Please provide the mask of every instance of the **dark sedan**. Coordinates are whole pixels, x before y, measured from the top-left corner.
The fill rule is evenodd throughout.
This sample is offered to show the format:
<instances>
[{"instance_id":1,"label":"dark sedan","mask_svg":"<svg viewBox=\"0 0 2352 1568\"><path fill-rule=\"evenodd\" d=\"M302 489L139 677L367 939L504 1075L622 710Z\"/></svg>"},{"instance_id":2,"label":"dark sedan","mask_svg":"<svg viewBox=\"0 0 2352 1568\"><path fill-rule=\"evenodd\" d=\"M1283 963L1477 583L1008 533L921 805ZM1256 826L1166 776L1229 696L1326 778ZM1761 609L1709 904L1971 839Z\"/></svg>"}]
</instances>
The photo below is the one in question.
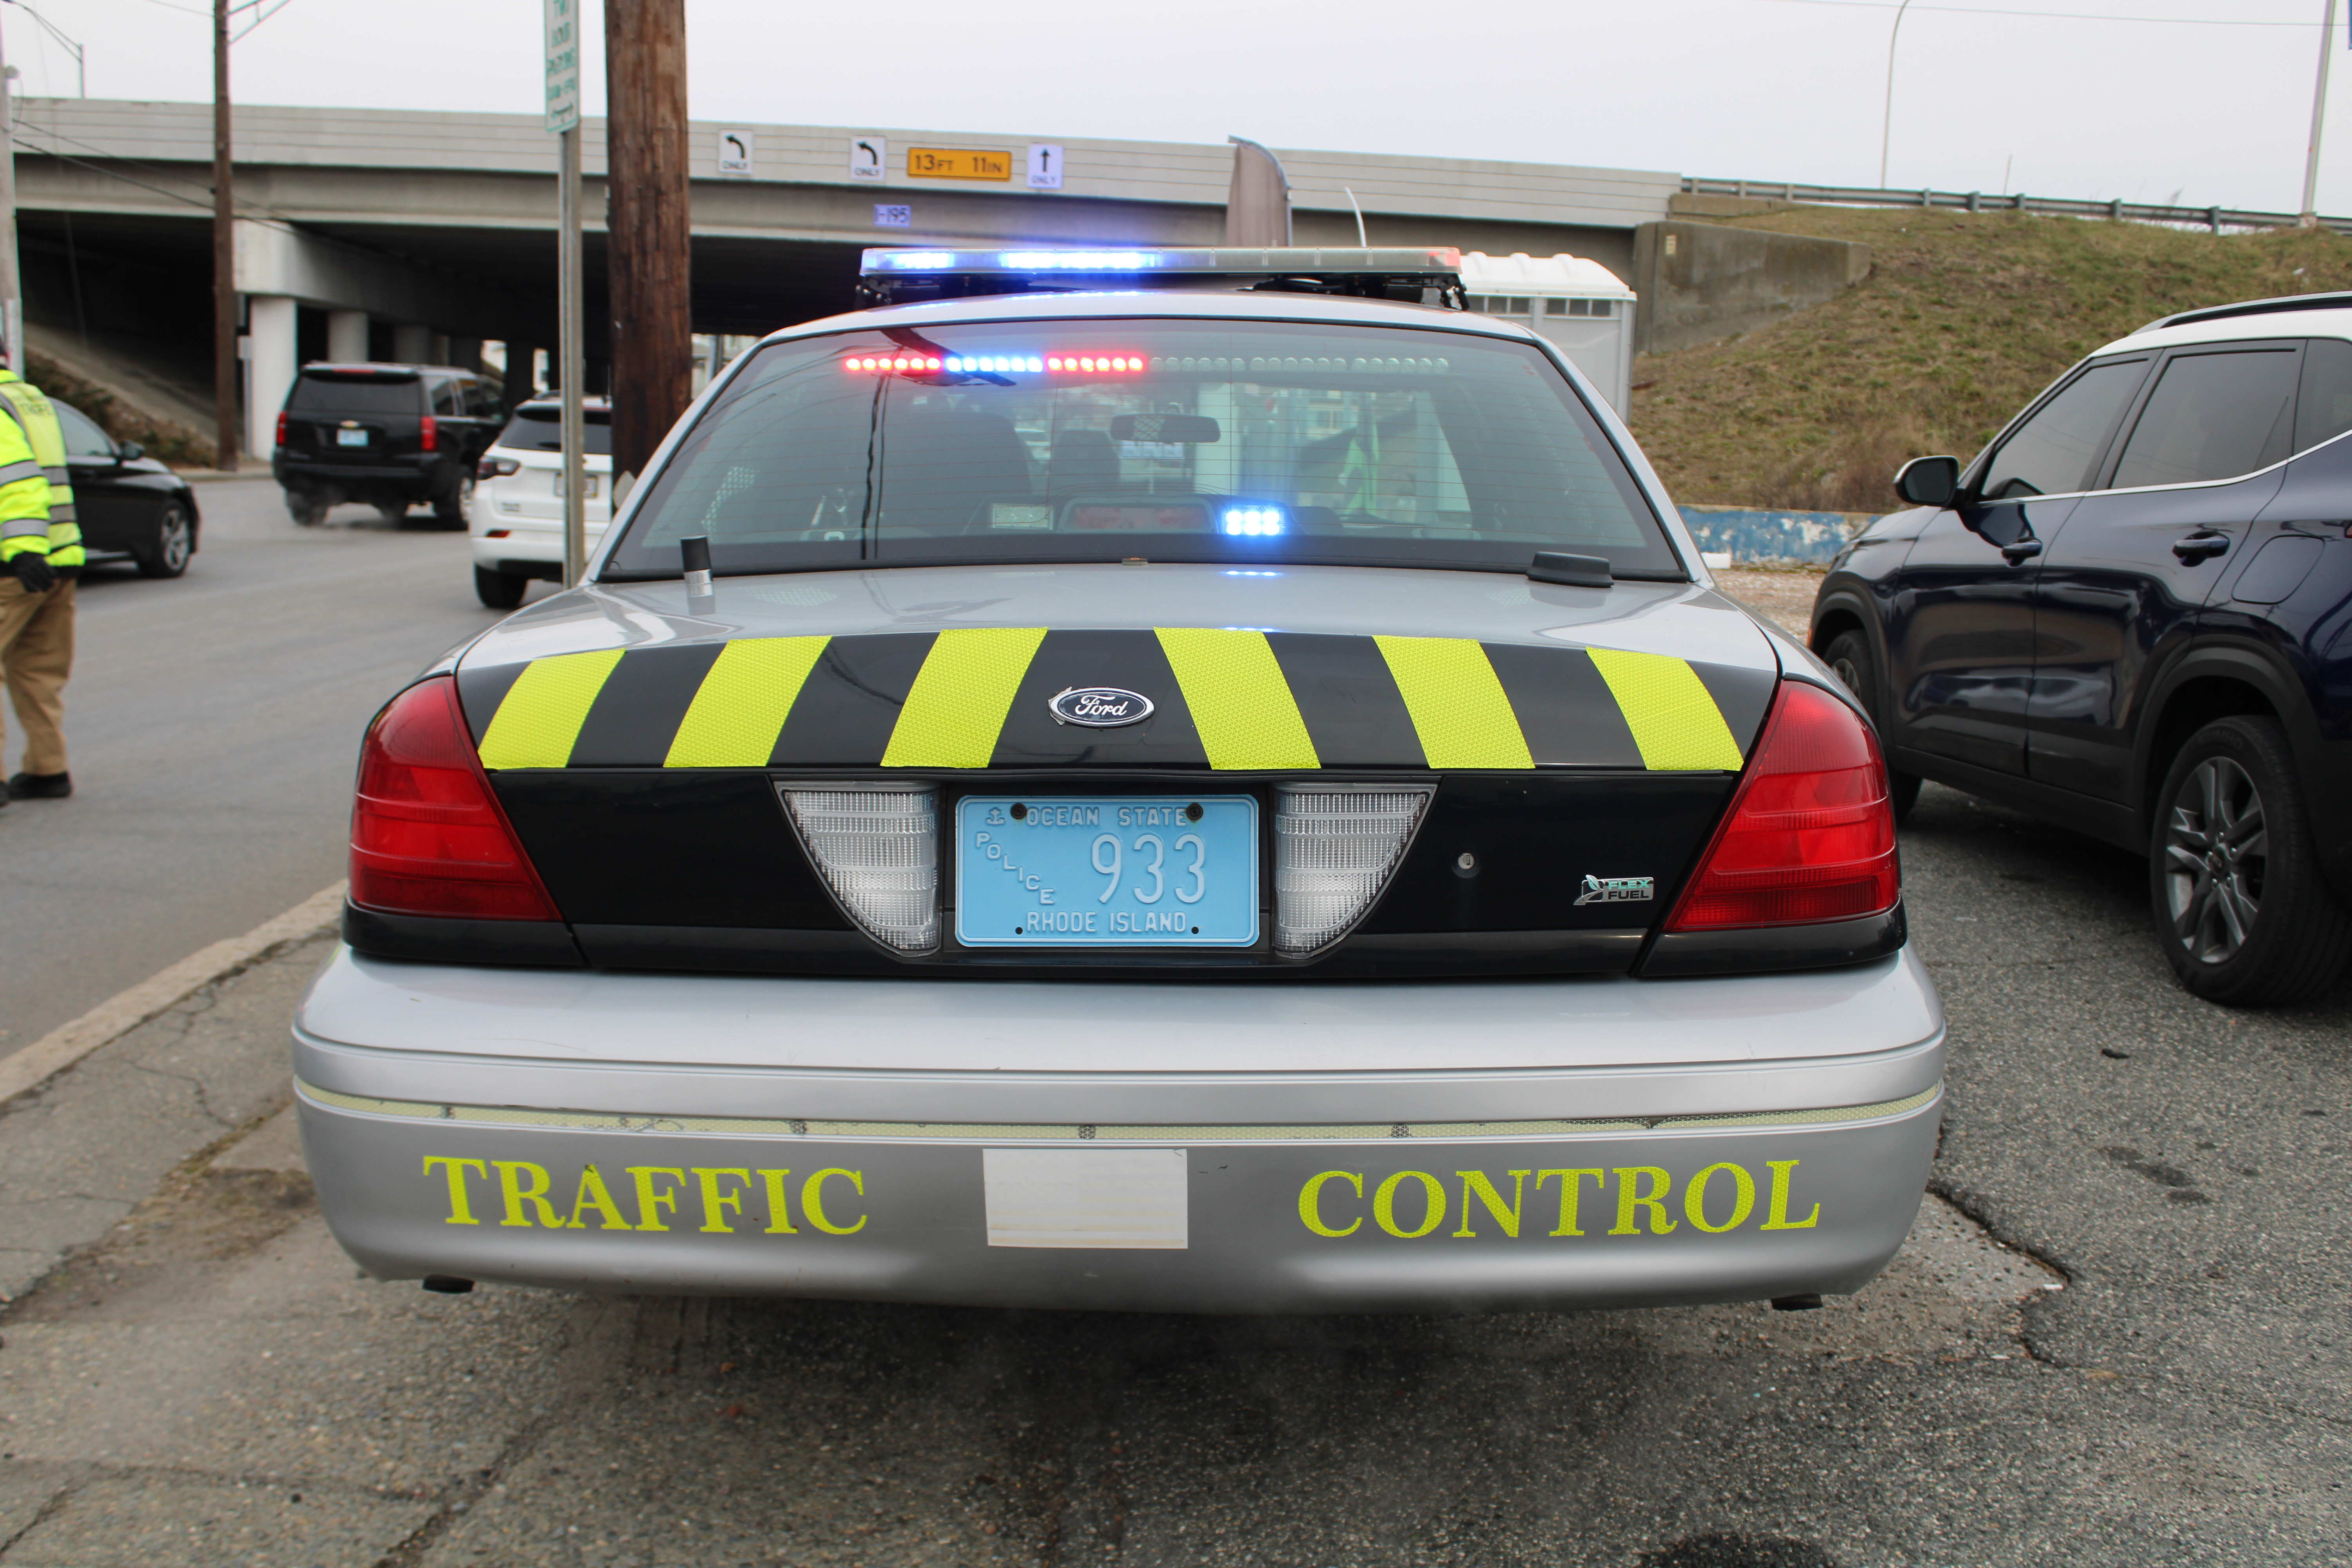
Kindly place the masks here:
<instances>
[{"instance_id":1,"label":"dark sedan","mask_svg":"<svg viewBox=\"0 0 2352 1568\"><path fill-rule=\"evenodd\" d=\"M200 518L192 486L131 442L117 442L89 417L65 402L51 398L61 426L85 548L91 563L129 562L145 577L170 578L183 574L198 546Z\"/></svg>"}]
</instances>

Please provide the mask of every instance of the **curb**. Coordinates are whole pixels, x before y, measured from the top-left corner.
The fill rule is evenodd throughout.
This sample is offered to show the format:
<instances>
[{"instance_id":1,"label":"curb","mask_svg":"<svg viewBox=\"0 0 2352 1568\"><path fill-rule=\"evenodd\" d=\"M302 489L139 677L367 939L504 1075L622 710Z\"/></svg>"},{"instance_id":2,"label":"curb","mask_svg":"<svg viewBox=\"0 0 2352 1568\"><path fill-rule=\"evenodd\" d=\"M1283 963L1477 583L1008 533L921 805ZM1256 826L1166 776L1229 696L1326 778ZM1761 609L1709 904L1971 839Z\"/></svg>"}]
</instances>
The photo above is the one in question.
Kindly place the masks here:
<instances>
[{"instance_id":1,"label":"curb","mask_svg":"<svg viewBox=\"0 0 2352 1568\"><path fill-rule=\"evenodd\" d=\"M201 988L241 971L284 944L310 937L331 926L339 916L347 884L341 880L244 934L215 942L122 992L24 1048L0 1059L0 1105L38 1087L102 1047L144 1024Z\"/></svg>"}]
</instances>

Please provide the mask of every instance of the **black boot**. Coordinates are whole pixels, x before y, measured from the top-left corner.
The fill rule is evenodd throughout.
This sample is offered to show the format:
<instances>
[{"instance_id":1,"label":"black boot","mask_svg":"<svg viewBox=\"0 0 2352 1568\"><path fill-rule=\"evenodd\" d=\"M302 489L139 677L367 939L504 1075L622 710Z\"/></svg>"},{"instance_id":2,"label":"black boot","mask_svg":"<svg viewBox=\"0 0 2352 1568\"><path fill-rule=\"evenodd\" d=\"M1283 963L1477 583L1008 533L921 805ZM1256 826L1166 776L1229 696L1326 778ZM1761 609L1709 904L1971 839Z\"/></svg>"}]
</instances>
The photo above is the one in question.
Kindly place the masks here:
<instances>
[{"instance_id":1,"label":"black boot","mask_svg":"<svg viewBox=\"0 0 2352 1568\"><path fill-rule=\"evenodd\" d=\"M7 782L7 793L11 799L45 798L63 798L71 795L72 788L69 773L61 772L51 774L16 773Z\"/></svg>"}]
</instances>

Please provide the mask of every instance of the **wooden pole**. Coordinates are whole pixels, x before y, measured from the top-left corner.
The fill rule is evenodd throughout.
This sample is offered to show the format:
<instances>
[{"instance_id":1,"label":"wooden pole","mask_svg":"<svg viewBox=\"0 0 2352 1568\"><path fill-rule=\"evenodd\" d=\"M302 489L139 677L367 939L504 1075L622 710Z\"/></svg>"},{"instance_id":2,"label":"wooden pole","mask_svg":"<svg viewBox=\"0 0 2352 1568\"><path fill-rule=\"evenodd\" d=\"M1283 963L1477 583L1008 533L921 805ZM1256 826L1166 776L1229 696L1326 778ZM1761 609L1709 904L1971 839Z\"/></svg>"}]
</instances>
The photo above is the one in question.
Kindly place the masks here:
<instances>
[{"instance_id":1,"label":"wooden pole","mask_svg":"<svg viewBox=\"0 0 2352 1568\"><path fill-rule=\"evenodd\" d=\"M691 400L693 368L684 0L609 0L605 7L608 73L607 202L614 481L616 492L625 476L640 476L656 447Z\"/></svg>"},{"instance_id":2,"label":"wooden pole","mask_svg":"<svg viewBox=\"0 0 2352 1568\"><path fill-rule=\"evenodd\" d=\"M215 89L214 247L215 291L216 467L224 470L236 469L242 443L238 408L237 305L235 263L229 78L229 0L214 0Z\"/></svg>"}]
</instances>

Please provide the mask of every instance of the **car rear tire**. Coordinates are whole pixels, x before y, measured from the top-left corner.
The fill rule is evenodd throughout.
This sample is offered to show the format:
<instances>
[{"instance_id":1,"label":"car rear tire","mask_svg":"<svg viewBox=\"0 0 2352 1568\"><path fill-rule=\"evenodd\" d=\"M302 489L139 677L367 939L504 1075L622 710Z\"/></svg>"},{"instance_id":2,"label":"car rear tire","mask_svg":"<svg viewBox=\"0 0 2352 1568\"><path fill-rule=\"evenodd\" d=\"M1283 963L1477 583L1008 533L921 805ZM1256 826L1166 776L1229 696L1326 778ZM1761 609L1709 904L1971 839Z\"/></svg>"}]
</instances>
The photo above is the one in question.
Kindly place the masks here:
<instances>
[{"instance_id":1,"label":"car rear tire","mask_svg":"<svg viewBox=\"0 0 2352 1568\"><path fill-rule=\"evenodd\" d=\"M194 526L185 508L175 502L165 505L156 520L153 539L149 547L132 553L133 563L142 577L159 579L177 578L184 574L194 549Z\"/></svg>"},{"instance_id":2,"label":"car rear tire","mask_svg":"<svg viewBox=\"0 0 2352 1568\"><path fill-rule=\"evenodd\" d=\"M462 479L457 488L448 496L436 500L433 504L435 516L443 528L450 531L462 530L467 526L466 509L473 492L474 481L470 476Z\"/></svg>"},{"instance_id":3,"label":"car rear tire","mask_svg":"<svg viewBox=\"0 0 2352 1568\"><path fill-rule=\"evenodd\" d=\"M299 526L314 526L323 521L329 509L325 498L315 491L290 489L285 491L285 502L291 520Z\"/></svg>"},{"instance_id":4,"label":"car rear tire","mask_svg":"<svg viewBox=\"0 0 2352 1568\"><path fill-rule=\"evenodd\" d=\"M374 503L381 520L396 526L404 524L409 513L409 503L404 501L384 500Z\"/></svg>"},{"instance_id":5,"label":"car rear tire","mask_svg":"<svg viewBox=\"0 0 2352 1568\"><path fill-rule=\"evenodd\" d=\"M521 575L499 572L477 565L474 570L475 582L478 597L485 607L500 610L512 610L520 605L527 592L530 579Z\"/></svg>"},{"instance_id":6,"label":"car rear tire","mask_svg":"<svg viewBox=\"0 0 2352 1568\"><path fill-rule=\"evenodd\" d=\"M2269 718L2242 716L2219 720L2192 734L2167 771L2151 834L2149 873L2153 912L2166 956L2185 988L2206 1000L2235 1007L2272 1005L2309 1000L2336 982L2352 954L2352 913L2329 888L2317 861L2309 813L2284 731Z\"/></svg>"},{"instance_id":7,"label":"car rear tire","mask_svg":"<svg viewBox=\"0 0 2352 1568\"><path fill-rule=\"evenodd\" d=\"M1884 742L1881 693L1873 648L1865 633L1850 629L1832 640L1822 658L1869 714ZM1889 768L1890 800L1897 822L1906 817L1918 799L1922 782L1919 776Z\"/></svg>"}]
</instances>

